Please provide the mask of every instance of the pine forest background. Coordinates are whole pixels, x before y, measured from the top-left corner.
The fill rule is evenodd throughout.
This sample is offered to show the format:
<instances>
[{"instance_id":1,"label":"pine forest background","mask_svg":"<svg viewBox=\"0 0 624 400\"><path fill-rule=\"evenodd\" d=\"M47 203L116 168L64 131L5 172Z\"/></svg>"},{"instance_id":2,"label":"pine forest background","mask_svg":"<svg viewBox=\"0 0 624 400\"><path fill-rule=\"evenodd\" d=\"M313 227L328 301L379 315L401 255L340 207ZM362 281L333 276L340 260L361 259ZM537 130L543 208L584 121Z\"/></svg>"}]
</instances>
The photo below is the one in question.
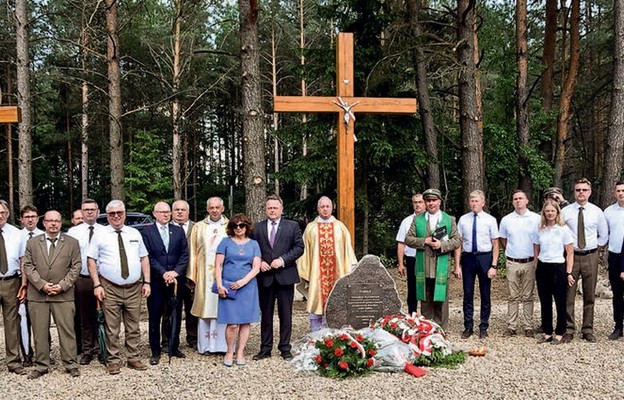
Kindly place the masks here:
<instances>
[{"instance_id":1,"label":"pine forest background","mask_svg":"<svg viewBox=\"0 0 624 400\"><path fill-rule=\"evenodd\" d=\"M0 3L0 97L2 104L22 106L23 123L0 127L0 197L11 201L14 217L20 206L33 202L40 210L59 209L67 218L85 196L95 198L102 208L112 198L125 198L128 210L149 212L157 200L188 199L193 220L204 218L206 198L221 195L234 212L247 212L254 219L262 218L265 194L277 192L284 198L286 216L300 221L314 217L316 201L321 194L336 198L336 116L328 114L273 114L272 95L335 95L335 33L353 32L355 40L355 96L418 98L419 114L412 116L356 116L356 253L395 254L395 234L401 219L411 212L410 194L438 186L445 196L443 209L457 216L465 212L467 193L477 188L486 191L488 211L499 218L512 210L511 194L517 187L529 191L533 210L539 210L542 189L560 185L570 199L574 180L585 176L595 184L592 201L602 206L611 203L613 184L621 177L624 136L622 0L475 1L471 0L241 0L237 2L218 0L8 0Z\"/></svg>"}]
</instances>

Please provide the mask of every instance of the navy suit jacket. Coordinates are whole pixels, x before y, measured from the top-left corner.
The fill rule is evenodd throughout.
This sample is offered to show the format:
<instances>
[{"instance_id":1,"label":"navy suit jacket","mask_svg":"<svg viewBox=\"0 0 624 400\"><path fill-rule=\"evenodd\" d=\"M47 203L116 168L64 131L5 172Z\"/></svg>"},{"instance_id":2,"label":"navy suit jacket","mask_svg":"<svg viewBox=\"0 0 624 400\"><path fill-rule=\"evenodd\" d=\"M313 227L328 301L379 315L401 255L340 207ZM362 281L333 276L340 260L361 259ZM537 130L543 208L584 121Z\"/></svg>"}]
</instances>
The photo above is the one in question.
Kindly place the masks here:
<instances>
[{"instance_id":1,"label":"navy suit jacket","mask_svg":"<svg viewBox=\"0 0 624 400\"><path fill-rule=\"evenodd\" d=\"M258 273L257 280L260 287L266 287L272 285L275 279L280 285L292 285L300 281L296 265L296 260L303 254L304 246L301 230L298 223L294 221L288 220L282 218L279 224L273 248L270 246L267 228L268 220L258 222L254 226L252 237L258 242L261 252L262 260L270 264L273 260L282 257L285 267Z\"/></svg>"},{"instance_id":2,"label":"navy suit jacket","mask_svg":"<svg viewBox=\"0 0 624 400\"><path fill-rule=\"evenodd\" d=\"M168 251L166 250L157 225L154 223L144 229L141 233L144 243L149 254L150 265L152 272L152 280L164 284L163 274L168 271L175 271L180 275L176 278L179 284L185 281L186 270L189 260L188 243L184 231L181 227L172 224L168 224L169 238L169 247Z\"/></svg>"}]
</instances>

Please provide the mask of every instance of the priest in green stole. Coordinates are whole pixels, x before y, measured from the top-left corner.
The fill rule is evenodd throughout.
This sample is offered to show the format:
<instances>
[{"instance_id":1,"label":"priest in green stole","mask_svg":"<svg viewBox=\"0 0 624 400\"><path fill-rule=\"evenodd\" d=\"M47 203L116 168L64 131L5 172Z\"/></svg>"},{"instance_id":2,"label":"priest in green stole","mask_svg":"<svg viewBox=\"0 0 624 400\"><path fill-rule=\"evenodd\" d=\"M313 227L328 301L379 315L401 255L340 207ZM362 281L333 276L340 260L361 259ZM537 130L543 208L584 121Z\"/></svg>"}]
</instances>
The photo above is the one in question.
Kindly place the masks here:
<instances>
[{"instance_id":1,"label":"priest in green stole","mask_svg":"<svg viewBox=\"0 0 624 400\"><path fill-rule=\"evenodd\" d=\"M428 189L423 194L427 211L416 217L405 239L405 245L417 249L416 258L416 292L417 298L421 303L421 314L437 322L444 330L448 327L448 282L450 261L456 250L462 244L457 228L455 218L440 210L442 198L441 193L438 189Z\"/></svg>"}]
</instances>

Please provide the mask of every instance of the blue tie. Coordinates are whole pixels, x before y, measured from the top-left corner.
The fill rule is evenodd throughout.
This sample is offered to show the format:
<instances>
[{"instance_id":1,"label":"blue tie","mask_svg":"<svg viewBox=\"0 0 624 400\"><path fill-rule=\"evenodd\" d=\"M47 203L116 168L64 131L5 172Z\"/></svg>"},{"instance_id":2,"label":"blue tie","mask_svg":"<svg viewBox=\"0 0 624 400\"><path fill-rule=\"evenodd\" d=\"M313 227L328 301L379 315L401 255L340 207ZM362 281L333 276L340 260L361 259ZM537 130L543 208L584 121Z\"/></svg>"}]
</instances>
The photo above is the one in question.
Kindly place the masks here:
<instances>
[{"instance_id":1,"label":"blue tie","mask_svg":"<svg viewBox=\"0 0 624 400\"><path fill-rule=\"evenodd\" d=\"M472 253L477 253L478 249L477 244L477 215L475 212L473 215L472 234Z\"/></svg>"},{"instance_id":2,"label":"blue tie","mask_svg":"<svg viewBox=\"0 0 624 400\"><path fill-rule=\"evenodd\" d=\"M168 230L166 226L162 226L161 229L161 237L166 251L168 251L169 241L169 239Z\"/></svg>"}]
</instances>

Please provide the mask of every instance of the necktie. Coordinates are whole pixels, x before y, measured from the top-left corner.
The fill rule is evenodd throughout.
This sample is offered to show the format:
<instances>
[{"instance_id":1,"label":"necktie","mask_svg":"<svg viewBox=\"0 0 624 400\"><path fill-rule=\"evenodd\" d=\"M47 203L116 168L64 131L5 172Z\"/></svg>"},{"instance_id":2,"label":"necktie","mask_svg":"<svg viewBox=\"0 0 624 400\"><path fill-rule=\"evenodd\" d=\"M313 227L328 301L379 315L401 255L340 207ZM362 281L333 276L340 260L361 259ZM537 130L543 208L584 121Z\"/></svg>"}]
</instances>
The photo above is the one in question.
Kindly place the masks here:
<instances>
[{"instance_id":1,"label":"necktie","mask_svg":"<svg viewBox=\"0 0 624 400\"><path fill-rule=\"evenodd\" d=\"M49 260L52 260L53 257L55 252L55 243L57 239L55 238L48 238L48 241L50 241L49 253L48 256Z\"/></svg>"},{"instance_id":2,"label":"necktie","mask_svg":"<svg viewBox=\"0 0 624 400\"><path fill-rule=\"evenodd\" d=\"M29 232L29 239L31 239L33 237L34 233L33 232Z\"/></svg>"},{"instance_id":3,"label":"necktie","mask_svg":"<svg viewBox=\"0 0 624 400\"><path fill-rule=\"evenodd\" d=\"M581 250L585 248L586 246L585 230L584 219L584 212L583 214L584 207L579 207L578 219L577 230L578 246Z\"/></svg>"},{"instance_id":4,"label":"necktie","mask_svg":"<svg viewBox=\"0 0 624 400\"><path fill-rule=\"evenodd\" d=\"M277 222L273 221L269 239L270 245L272 248L273 246L275 241L276 233L276 223Z\"/></svg>"},{"instance_id":5,"label":"necktie","mask_svg":"<svg viewBox=\"0 0 624 400\"><path fill-rule=\"evenodd\" d=\"M121 233L123 232L120 230L116 230L118 237L119 252L121 264L121 277L124 279L128 278L129 274L128 263L124 245Z\"/></svg>"},{"instance_id":6,"label":"necktie","mask_svg":"<svg viewBox=\"0 0 624 400\"><path fill-rule=\"evenodd\" d=\"M477 215L475 212L473 215L472 234L472 253L476 253L478 252L477 241Z\"/></svg>"},{"instance_id":7,"label":"necktie","mask_svg":"<svg viewBox=\"0 0 624 400\"><path fill-rule=\"evenodd\" d=\"M90 243L93 236L94 230L94 226L89 226L89 237L88 242Z\"/></svg>"},{"instance_id":8,"label":"necktie","mask_svg":"<svg viewBox=\"0 0 624 400\"><path fill-rule=\"evenodd\" d=\"M7 255L4 238L2 234L3 230L0 230L0 271L4 276L8 271L8 262Z\"/></svg>"},{"instance_id":9,"label":"necktie","mask_svg":"<svg viewBox=\"0 0 624 400\"><path fill-rule=\"evenodd\" d=\"M163 226L160 228L161 232L161 237L166 251L168 251L169 241L169 239L168 230L166 226Z\"/></svg>"}]
</instances>

